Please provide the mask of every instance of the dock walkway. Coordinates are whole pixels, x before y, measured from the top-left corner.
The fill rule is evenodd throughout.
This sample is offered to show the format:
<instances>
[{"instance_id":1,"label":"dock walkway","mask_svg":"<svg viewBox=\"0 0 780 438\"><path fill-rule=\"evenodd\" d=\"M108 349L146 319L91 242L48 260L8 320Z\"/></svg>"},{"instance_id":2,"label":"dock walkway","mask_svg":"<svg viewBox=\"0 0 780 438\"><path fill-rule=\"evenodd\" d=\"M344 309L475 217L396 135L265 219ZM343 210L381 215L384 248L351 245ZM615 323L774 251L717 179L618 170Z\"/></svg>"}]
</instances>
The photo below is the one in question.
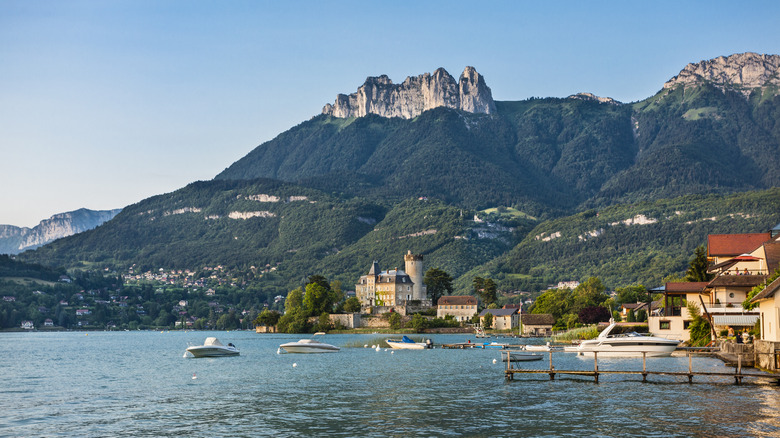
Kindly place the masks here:
<instances>
[{"instance_id":1,"label":"dock walkway","mask_svg":"<svg viewBox=\"0 0 780 438\"><path fill-rule=\"evenodd\" d=\"M647 353L642 353L642 371L616 370L600 371L598 364L598 354L594 353L593 370L560 370L555 368L553 364L553 351L549 351L549 365L547 369L524 369L515 367L512 361L506 361L507 365L505 372L505 378L513 381L516 374L545 374L549 375L550 380L554 380L556 375L575 375L593 377L595 383L599 383L599 376L603 374L607 375L614 374L642 376L642 383L648 382L648 376L661 375L687 377L687 383L693 383L694 376L708 376L733 377L737 385L741 384L744 378L760 378L769 379L770 383L780 384L780 375L765 373L743 373L742 368L742 359L741 354L737 359L737 365L734 373L728 372L702 372L694 371L692 360L693 354L689 351L687 352L688 362L688 371L648 371L647 366ZM502 355L507 354L507 360L511 350L503 350Z\"/></svg>"}]
</instances>

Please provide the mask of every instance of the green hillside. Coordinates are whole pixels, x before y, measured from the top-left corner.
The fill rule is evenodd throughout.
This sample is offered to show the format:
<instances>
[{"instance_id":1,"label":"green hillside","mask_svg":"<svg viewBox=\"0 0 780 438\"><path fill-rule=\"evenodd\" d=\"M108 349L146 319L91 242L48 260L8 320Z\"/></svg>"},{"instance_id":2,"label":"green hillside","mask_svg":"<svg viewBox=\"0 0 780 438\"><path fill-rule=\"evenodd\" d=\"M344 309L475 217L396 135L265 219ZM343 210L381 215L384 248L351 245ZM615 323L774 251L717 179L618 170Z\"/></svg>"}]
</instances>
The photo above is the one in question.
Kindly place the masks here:
<instances>
[{"instance_id":1,"label":"green hillside","mask_svg":"<svg viewBox=\"0 0 780 438\"><path fill-rule=\"evenodd\" d=\"M733 195L691 195L670 199L615 206L599 210L590 210L574 215L544 222L532 230L514 250L473 271L499 279L504 288L526 289L563 280L583 280L592 276L600 277L606 286L613 288L633 284L657 287L667 275L683 273L696 247L707 243L707 234L758 232L766 232L780 222L780 187L771 190ZM460 284L466 288L469 280L468 274Z\"/></svg>"},{"instance_id":2,"label":"green hillside","mask_svg":"<svg viewBox=\"0 0 780 438\"><path fill-rule=\"evenodd\" d=\"M220 180L265 177L281 179L332 192L391 202L425 195L453 205L479 209L502 205L544 217L562 216L589 208L674 197L686 194L731 193L780 186L780 170L775 164L780 153L780 97L769 97L760 90L749 99L734 91L724 91L708 85L667 90L634 105L575 99L532 99L516 102L497 102L497 113L490 115L466 113L444 108L430 110L411 120L390 119L372 115L360 118L341 119L320 115L261 145L217 176Z\"/></svg>"}]
</instances>

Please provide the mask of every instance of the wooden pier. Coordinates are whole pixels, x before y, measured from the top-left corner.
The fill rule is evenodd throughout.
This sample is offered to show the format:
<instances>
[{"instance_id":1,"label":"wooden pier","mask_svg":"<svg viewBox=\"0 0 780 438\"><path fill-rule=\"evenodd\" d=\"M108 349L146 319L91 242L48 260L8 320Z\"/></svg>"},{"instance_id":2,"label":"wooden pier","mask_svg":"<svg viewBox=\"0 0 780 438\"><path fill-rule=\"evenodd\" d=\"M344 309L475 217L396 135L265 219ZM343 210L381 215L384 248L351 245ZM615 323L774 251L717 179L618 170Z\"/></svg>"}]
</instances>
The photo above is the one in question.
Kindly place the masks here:
<instances>
[{"instance_id":1,"label":"wooden pier","mask_svg":"<svg viewBox=\"0 0 780 438\"><path fill-rule=\"evenodd\" d=\"M515 367L513 362L507 360L511 350L502 350L502 359L506 360L507 366L505 372L506 380L514 380L515 374L549 374L550 380L554 380L556 375L575 375L593 377L595 383L599 383L599 376L603 374L608 375L612 374L633 375L642 376L642 383L648 382L648 376L661 375L687 377L687 383L693 383L693 376L733 377L736 385L741 385L743 378L763 378L774 379L774 384L780 384L780 375L752 373L742 373L742 358L740 354L734 373L726 372L694 372L691 351L687 351L688 363L688 372L672 371L647 371L647 353L642 353L642 371L633 371L599 370L598 355L594 352L593 370L558 370L553 364L553 351L549 351L549 367L545 369L524 369Z\"/></svg>"}]
</instances>

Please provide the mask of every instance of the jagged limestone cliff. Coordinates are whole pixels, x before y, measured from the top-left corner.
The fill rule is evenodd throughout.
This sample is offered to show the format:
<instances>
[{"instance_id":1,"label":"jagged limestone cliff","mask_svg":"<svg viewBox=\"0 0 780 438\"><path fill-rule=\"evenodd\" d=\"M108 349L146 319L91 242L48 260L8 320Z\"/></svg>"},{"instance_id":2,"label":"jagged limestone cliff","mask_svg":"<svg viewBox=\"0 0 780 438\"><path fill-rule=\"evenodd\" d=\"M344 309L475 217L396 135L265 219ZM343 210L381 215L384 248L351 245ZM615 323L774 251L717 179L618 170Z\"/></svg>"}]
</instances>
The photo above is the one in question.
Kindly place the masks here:
<instances>
[{"instance_id":1,"label":"jagged limestone cliff","mask_svg":"<svg viewBox=\"0 0 780 438\"><path fill-rule=\"evenodd\" d=\"M444 68L437 69L433 74L427 73L414 77L407 77L402 84L395 84L385 75L367 78L364 84L358 88L357 92L349 95L339 94L334 104L326 104L321 113L341 118L356 117L374 114L384 117L398 117L409 119L417 116L424 111L438 107L447 107L475 113L495 113L495 106L490 89L486 84L483 77L472 67L466 67L457 82Z\"/></svg>"},{"instance_id":2,"label":"jagged limestone cliff","mask_svg":"<svg viewBox=\"0 0 780 438\"><path fill-rule=\"evenodd\" d=\"M0 225L0 254L17 254L26 250L36 248L58 239L92 229L110 220L119 213L122 209L94 211L95 210L82 209L70 212L57 214L46 220L42 220L37 226L31 228L8 225Z\"/></svg>"},{"instance_id":3,"label":"jagged limestone cliff","mask_svg":"<svg viewBox=\"0 0 780 438\"><path fill-rule=\"evenodd\" d=\"M664 84L665 89L674 88L680 85L697 85L703 83L710 83L721 89L728 89L740 92L747 97L754 89L770 86L780 87L780 55L770 55L747 52L689 64L677 75ZM774 94L778 94L778 89L775 89Z\"/></svg>"}]
</instances>

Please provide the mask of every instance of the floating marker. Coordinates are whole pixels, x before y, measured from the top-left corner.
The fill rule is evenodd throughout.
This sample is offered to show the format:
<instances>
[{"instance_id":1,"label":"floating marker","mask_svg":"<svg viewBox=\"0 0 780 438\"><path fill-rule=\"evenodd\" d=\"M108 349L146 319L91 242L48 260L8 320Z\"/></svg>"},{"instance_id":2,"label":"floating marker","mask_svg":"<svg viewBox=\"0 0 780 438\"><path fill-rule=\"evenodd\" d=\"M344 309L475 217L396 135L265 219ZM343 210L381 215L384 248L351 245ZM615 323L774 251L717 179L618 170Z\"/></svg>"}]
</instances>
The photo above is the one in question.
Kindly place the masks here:
<instances>
[{"instance_id":1,"label":"floating marker","mask_svg":"<svg viewBox=\"0 0 780 438\"><path fill-rule=\"evenodd\" d=\"M492 362L493 364L497 363L497 359L494 358Z\"/></svg>"},{"instance_id":2,"label":"floating marker","mask_svg":"<svg viewBox=\"0 0 780 438\"><path fill-rule=\"evenodd\" d=\"M297 367L297 363L293 363L292 365L293 367Z\"/></svg>"},{"instance_id":3,"label":"floating marker","mask_svg":"<svg viewBox=\"0 0 780 438\"><path fill-rule=\"evenodd\" d=\"M192 378L193 380L197 379L197 377L196 373L193 373Z\"/></svg>"}]
</instances>

